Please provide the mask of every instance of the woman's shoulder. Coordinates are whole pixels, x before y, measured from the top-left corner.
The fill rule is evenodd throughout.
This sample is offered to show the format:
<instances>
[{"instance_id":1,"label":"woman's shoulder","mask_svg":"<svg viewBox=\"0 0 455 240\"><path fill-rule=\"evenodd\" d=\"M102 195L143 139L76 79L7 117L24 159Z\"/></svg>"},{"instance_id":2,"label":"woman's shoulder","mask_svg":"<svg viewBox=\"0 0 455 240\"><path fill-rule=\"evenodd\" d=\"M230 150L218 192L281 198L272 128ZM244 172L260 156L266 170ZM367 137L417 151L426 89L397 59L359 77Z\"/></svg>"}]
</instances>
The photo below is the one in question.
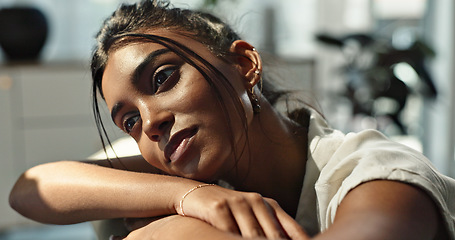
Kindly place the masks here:
<instances>
[{"instance_id":1,"label":"woman's shoulder","mask_svg":"<svg viewBox=\"0 0 455 240\"><path fill-rule=\"evenodd\" d=\"M316 116L313 127L318 129L310 142L313 146L308 160L314 163L320 172L315 184L320 219L322 224L326 227L333 221L337 208L348 192L363 183L375 180L386 180L404 182L422 189L431 196L443 213L446 224L452 231L455 227L455 210L449 203L455 196L455 180L441 174L422 153L409 147L391 140L379 131L370 129L354 133L345 134L339 131L331 129Z\"/></svg>"}]
</instances>

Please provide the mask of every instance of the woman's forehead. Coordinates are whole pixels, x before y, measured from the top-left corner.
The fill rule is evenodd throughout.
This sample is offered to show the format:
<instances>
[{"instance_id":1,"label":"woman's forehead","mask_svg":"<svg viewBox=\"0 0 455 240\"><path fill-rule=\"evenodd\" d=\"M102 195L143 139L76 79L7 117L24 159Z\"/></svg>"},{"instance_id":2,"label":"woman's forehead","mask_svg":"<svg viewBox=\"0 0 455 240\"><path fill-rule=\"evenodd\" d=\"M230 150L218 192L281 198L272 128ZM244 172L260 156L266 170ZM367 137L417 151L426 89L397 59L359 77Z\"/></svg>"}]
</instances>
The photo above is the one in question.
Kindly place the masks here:
<instances>
[{"instance_id":1,"label":"woman's forehead","mask_svg":"<svg viewBox=\"0 0 455 240\"><path fill-rule=\"evenodd\" d=\"M145 36L150 35L153 40L153 36L162 37L169 39L170 41L160 39L164 44L157 43L152 40L147 40L145 37L136 41L131 41L125 44L120 44L122 45L111 52L110 50L107 65L112 61L109 61L119 55L123 56L119 60L126 61L130 61L136 58L136 62L140 62L141 58L143 58L151 52L170 46L168 49L171 51L182 52L186 52L177 45L180 45L186 48L208 61L214 60L217 57L211 52L207 46L191 37L187 34L183 34L178 32L167 30L159 29L157 30L151 31L143 33ZM171 43L176 42L177 44Z\"/></svg>"},{"instance_id":2,"label":"woman's forehead","mask_svg":"<svg viewBox=\"0 0 455 240\"><path fill-rule=\"evenodd\" d=\"M111 70L115 70L123 72L126 72L140 65L149 54L163 49L168 49L163 46L159 44L151 42L133 42L119 48L109 53L108 61L107 62L106 71Z\"/></svg>"}]
</instances>

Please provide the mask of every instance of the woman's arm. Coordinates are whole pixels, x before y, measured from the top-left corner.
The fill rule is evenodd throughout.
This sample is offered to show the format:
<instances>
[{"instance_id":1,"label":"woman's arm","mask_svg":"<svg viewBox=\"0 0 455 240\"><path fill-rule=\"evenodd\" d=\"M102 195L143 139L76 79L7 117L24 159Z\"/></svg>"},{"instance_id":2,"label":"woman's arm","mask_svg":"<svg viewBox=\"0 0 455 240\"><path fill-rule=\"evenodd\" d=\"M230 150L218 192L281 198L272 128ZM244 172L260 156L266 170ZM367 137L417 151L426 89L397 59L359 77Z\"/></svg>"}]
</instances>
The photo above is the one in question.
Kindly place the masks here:
<instances>
[{"instance_id":1,"label":"woman's arm","mask_svg":"<svg viewBox=\"0 0 455 240\"><path fill-rule=\"evenodd\" d=\"M87 163L67 161L60 161L41 165L31 168L22 175L13 188L10 195L10 203L13 208L24 216L43 223L64 224L69 224L92 220L118 218L140 218L175 214L179 208L182 198L189 190L202 183L187 179L157 174L143 173L114 169L105 166L112 166L106 161L94 161L98 165ZM235 191L216 186L198 189L185 197L185 214L202 220L223 231L235 233L250 237L259 236L285 236L287 231L295 231L288 227L295 226L293 218L278 218L277 209L283 212L276 202L264 198L256 193L248 193ZM114 167L125 167L130 170L138 170L147 169L139 159L129 159L132 161L113 162ZM149 168L148 172L156 172L154 168Z\"/></svg>"},{"instance_id":2,"label":"woman's arm","mask_svg":"<svg viewBox=\"0 0 455 240\"><path fill-rule=\"evenodd\" d=\"M183 217L178 215L174 215L166 217L159 217L140 219L125 219L125 225L131 233L127 239L149 239L148 237L160 235L165 237L156 239L205 239L241 239L239 237L251 239L292 239L309 240L309 237L297 222L280 207L277 202L271 199L264 199L268 202L274 216L278 219L283 232L274 232L269 229L248 227L248 224L245 224L244 229L241 233L222 230L197 218L187 217ZM178 221L169 221L172 219L178 219ZM193 230L197 230L197 234L194 234ZM120 236L114 239L122 239ZM166 227L161 227L163 223ZM200 236L201 233L205 236ZM254 231L263 232L260 233Z\"/></svg>"},{"instance_id":3,"label":"woman's arm","mask_svg":"<svg viewBox=\"0 0 455 240\"><path fill-rule=\"evenodd\" d=\"M126 171L86 163L71 161L60 161L36 166L26 171L17 181L10 194L10 205L17 211L28 218L45 223L62 224L69 224L92 220L125 217L144 217L164 215L175 213L175 204L186 191L199 183L191 180L163 175ZM93 161L102 164L103 162Z\"/></svg>"},{"instance_id":4,"label":"woman's arm","mask_svg":"<svg viewBox=\"0 0 455 240\"><path fill-rule=\"evenodd\" d=\"M423 191L416 187L403 183L391 181L378 180L365 183L352 190L344 199L338 209L334 223L324 232L314 237L314 239L327 240L358 240L362 239L375 240L387 240L402 239L425 240L434 239L440 222L434 202ZM217 229L197 219L178 216L171 216L151 223L130 233L125 239L158 239L162 240L185 239L218 239L229 240L243 239L238 236ZM306 240L310 238L296 225L288 227L288 232L293 234L289 238ZM276 213L279 218L291 218L279 209ZM265 239L258 237L252 239Z\"/></svg>"},{"instance_id":5,"label":"woman's arm","mask_svg":"<svg viewBox=\"0 0 455 240\"><path fill-rule=\"evenodd\" d=\"M439 216L435 204L425 192L418 188L407 184L393 181L378 180L365 183L357 187L349 192L338 208L333 225L329 227L327 231L315 237L315 239L335 239L340 240L347 239L351 240L362 239L377 240L411 239L415 240L424 239L434 239L437 231Z\"/></svg>"},{"instance_id":6,"label":"woman's arm","mask_svg":"<svg viewBox=\"0 0 455 240\"><path fill-rule=\"evenodd\" d=\"M156 168L151 165L140 155L133 155L131 156L125 156L114 158L108 159L86 160L78 161L80 162L92 164L112 168L136 172L140 172L160 174L166 175L166 173Z\"/></svg>"}]
</instances>

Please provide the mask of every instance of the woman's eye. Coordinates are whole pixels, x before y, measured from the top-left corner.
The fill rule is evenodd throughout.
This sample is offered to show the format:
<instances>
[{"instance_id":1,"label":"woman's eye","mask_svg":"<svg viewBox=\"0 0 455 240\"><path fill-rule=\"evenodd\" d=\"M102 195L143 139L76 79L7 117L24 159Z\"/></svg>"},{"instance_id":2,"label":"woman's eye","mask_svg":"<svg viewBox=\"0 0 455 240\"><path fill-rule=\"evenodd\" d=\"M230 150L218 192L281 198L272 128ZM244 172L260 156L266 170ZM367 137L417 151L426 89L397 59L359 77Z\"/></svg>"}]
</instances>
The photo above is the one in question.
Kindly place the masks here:
<instances>
[{"instance_id":1,"label":"woman's eye","mask_svg":"<svg viewBox=\"0 0 455 240\"><path fill-rule=\"evenodd\" d=\"M135 115L135 116L125 119L123 123L123 127L125 132L130 133L133 129L137 122L139 121L140 117L139 115Z\"/></svg>"},{"instance_id":2,"label":"woman's eye","mask_svg":"<svg viewBox=\"0 0 455 240\"><path fill-rule=\"evenodd\" d=\"M165 69L156 73L153 77L154 85L154 92L156 92L161 85L165 83L174 72L177 69L173 68L169 68Z\"/></svg>"}]
</instances>

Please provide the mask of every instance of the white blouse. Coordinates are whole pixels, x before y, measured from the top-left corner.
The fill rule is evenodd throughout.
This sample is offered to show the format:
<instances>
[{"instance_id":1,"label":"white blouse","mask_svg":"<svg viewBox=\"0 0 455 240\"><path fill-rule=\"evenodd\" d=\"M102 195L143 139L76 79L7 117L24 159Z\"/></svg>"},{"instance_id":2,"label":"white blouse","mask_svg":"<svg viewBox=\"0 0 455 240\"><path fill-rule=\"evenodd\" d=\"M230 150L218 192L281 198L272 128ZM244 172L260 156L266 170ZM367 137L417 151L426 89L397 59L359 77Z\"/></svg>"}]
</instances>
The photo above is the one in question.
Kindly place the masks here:
<instances>
[{"instance_id":1,"label":"white blouse","mask_svg":"<svg viewBox=\"0 0 455 240\"><path fill-rule=\"evenodd\" d=\"M409 183L419 187L428 193L436 203L442 215L451 239L455 239L455 180L441 174L434 168L429 160L420 153L401 144L391 141L378 131L368 130L357 133L344 134L339 131L330 129L324 119L313 110L310 117L309 134L309 150L305 176L296 219L305 229L309 234L314 235L327 229L333 222L339 205L348 192L360 184L372 180L391 180Z\"/></svg>"}]
</instances>

